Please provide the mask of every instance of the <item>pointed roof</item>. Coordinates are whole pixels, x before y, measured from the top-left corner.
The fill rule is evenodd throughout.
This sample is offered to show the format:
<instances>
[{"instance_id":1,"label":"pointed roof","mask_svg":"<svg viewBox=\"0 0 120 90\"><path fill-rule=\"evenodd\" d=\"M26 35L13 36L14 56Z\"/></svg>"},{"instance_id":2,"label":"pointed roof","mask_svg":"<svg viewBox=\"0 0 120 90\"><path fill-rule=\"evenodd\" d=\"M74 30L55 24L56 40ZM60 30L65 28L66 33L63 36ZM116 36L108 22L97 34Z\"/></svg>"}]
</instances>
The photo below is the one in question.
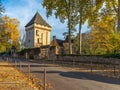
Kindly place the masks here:
<instances>
[{"instance_id":1,"label":"pointed roof","mask_svg":"<svg viewBox=\"0 0 120 90\"><path fill-rule=\"evenodd\" d=\"M64 40L56 39L56 36L53 36L53 39L50 45L53 46L61 46L62 48Z\"/></svg>"},{"instance_id":2,"label":"pointed roof","mask_svg":"<svg viewBox=\"0 0 120 90\"><path fill-rule=\"evenodd\" d=\"M39 24L44 26L51 27L41 16L37 11L36 13L32 19L27 23L25 27L29 26L35 23Z\"/></svg>"}]
</instances>

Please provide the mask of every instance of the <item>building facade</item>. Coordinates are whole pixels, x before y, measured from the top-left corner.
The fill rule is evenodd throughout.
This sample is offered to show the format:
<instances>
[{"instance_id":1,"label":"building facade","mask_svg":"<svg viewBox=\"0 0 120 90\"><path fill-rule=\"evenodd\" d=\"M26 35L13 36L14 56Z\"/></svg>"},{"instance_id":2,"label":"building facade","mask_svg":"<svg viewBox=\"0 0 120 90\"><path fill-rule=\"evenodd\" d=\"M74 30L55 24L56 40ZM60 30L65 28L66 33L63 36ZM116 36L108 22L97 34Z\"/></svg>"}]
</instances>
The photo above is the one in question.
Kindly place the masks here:
<instances>
[{"instance_id":1,"label":"building facade","mask_svg":"<svg viewBox=\"0 0 120 90\"><path fill-rule=\"evenodd\" d=\"M42 18L38 12L34 15L34 16L28 23L28 25L27 23L25 27L26 35L26 48L35 48L46 45L50 45L50 38L51 26Z\"/></svg>"},{"instance_id":2,"label":"building facade","mask_svg":"<svg viewBox=\"0 0 120 90\"><path fill-rule=\"evenodd\" d=\"M51 26L47 23L46 22L40 15L38 12L34 15L34 16L28 23L28 25L27 23L25 27L26 35L26 50L24 56L27 56L28 58L33 57L37 59L47 58L51 58L52 57L54 59L56 55L69 54L69 50L68 46L69 48L68 35L65 40L56 39L56 36L53 36L53 39L50 43L50 36L51 30ZM71 40L71 47L72 51L71 54L74 54L74 47L73 40Z\"/></svg>"},{"instance_id":3,"label":"building facade","mask_svg":"<svg viewBox=\"0 0 120 90\"><path fill-rule=\"evenodd\" d=\"M57 39L56 40L56 36L53 36L53 40L51 41L50 46L55 46L55 51L56 49L55 54L69 54L69 39L67 35L65 40ZM71 40L71 54L75 54L76 53L75 48L75 46L73 40Z\"/></svg>"}]
</instances>

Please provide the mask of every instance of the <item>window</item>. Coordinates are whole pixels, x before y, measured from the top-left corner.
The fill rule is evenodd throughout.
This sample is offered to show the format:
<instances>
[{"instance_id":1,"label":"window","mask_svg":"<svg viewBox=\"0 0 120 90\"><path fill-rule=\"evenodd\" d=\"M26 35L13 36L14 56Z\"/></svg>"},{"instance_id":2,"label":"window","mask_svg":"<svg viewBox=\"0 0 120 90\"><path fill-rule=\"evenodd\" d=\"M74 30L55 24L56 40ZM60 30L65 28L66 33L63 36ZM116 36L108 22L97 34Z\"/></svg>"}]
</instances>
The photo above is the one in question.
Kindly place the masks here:
<instances>
[{"instance_id":1,"label":"window","mask_svg":"<svg viewBox=\"0 0 120 90\"><path fill-rule=\"evenodd\" d=\"M42 43L41 42L41 38L38 38L37 41L38 44Z\"/></svg>"},{"instance_id":2,"label":"window","mask_svg":"<svg viewBox=\"0 0 120 90\"><path fill-rule=\"evenodd\" d=\"M39 42L39 37L37 40L38 44Z\"/></svg>"},{"instance_id":3,"label":"window","mask_svg":"<svg viewBox=\"0 0 120 90\"><path fill-rule=\"evenodd\" d=\"M39 30L36 30L36 36L39 36Z\"/></svg>"},{"instance_id":4,"label":"window","mask_svg":"<svg viewBox=\"0 0 120 90\"><path fill-rule=\"evenodd\" d=\"M48 32L46 32L46 46L48 43Z\"/></svg>"},{"instance_id":5,"label":"window","mask_svg":"<svg viewBox=\"0 0 120 90\"><path fill-rule=\"evenodd\" d=\"M41 33L41 39L43 39L43 33Z\"/></svg>"}]
</instances>

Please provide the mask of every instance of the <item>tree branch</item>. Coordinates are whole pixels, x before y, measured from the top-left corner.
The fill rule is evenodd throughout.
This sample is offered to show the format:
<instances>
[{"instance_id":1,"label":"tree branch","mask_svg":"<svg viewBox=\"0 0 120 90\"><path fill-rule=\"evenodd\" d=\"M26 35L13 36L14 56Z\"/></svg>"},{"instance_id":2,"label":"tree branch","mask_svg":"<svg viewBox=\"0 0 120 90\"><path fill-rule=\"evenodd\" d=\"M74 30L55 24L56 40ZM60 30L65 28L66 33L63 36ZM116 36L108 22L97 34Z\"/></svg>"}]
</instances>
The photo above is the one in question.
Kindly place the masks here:
<instances>
[{"instance_id":1,"label":"tree branch","mask_svg":"<svg viewBox=\"0 0 120 90\"><path fill-rule=\"evenodd\" d=\"M112 4L114 9L117 14L118 12L118 11L114 3L114 0L112 2Z\"/></svg>"}]
</instances>

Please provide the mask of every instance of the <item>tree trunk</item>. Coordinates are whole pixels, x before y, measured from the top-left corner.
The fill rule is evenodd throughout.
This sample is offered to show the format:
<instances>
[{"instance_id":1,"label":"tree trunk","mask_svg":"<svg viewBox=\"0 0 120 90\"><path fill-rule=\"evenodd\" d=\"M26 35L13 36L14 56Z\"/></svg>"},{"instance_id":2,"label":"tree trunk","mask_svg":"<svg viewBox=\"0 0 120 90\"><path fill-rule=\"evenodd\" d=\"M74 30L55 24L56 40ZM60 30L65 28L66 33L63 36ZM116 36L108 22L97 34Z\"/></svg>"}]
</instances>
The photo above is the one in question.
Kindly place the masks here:
<instances>
[{"instance_id":1,"label":"tree trunk","mask_svg":"<svg viewBox=\"0 0 120 90\"><path fill-rule=\"evenodd\" d=\"M70 29L70 22L69 22L69 35L68 35L68 38L69 38L69 54L73 54L71 53L72 51L71 51L71 29ZM70 20L69 20L70 21Z\"/></svg>"},{"instance_id":2,"label":"tree trunk","mask_svg":"<svg viewBox=\"0 0 120 90\"><path fill-rule=\"evenodd\" d=\"M69 8L68 21L68 32L69 36L68 34L69 42L69 54L71 54L71 20L70 16L71 18L70 6L70 0L69 1Z\"/></svg>"},{"instance_id":3,"label":"tree trunk","mask_svg":"<svg viewBox=\"0 0 120 90\"><path fill-rule=\"evenodd\" d=\"M120 0L118 0L118 14L117 12L118 18L118 23L117 30L117 34L120 30Z\"/></svg>"},{"instance_id":4,"label":"tree trunk","mask_svg":"<svg viewBox=\"0 0 120 90\"><path fill-rule=\"evenodd\" d=\"M79 27L79 41L78 39L79 45L78 43L79 50L79 54L81 54L82 48L82 34L81 30L82 26L82 6L80 9L79 15L80 14Z\"/></svg>"}]
</instances>

